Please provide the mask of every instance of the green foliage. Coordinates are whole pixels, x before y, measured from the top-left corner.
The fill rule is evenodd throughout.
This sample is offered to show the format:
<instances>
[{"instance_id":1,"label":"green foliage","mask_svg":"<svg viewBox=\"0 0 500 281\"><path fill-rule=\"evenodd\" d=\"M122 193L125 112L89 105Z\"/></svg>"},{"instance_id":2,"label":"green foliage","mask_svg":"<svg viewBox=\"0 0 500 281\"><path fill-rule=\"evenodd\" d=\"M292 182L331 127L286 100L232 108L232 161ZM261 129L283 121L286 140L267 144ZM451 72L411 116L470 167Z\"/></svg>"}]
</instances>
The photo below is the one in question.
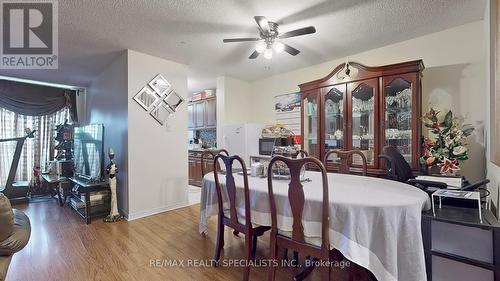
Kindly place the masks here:
<instances>
[{"instance_id":1,"label":"green foliage","mask_svg":"<svg viewBox=\"0 0 500 281\"><path fill-rule=\"evenodd\" d=\"M432 108L422 117L422 121L425 127L432 133L432 137L426 138L423 145L423 156L418 159L421 164L432 165L443 162L445 158L452 160L464 161L468 159L468 151L466 142L466 138L471 135L474 130L473 126L469 124L461 124L458 119L453 114L451 110L447 112L441 122L439 122L439 118L440 112Z\"/></svg>"}]
</instances>

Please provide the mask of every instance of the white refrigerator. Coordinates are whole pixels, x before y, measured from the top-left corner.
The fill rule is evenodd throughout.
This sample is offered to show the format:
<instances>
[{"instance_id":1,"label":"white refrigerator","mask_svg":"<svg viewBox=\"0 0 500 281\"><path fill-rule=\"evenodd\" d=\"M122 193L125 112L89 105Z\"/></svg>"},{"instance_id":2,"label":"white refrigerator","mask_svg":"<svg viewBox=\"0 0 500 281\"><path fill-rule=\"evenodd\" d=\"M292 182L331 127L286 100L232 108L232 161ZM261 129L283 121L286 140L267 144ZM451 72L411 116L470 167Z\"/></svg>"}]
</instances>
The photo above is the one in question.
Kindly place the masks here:
<instances>
[{"instance_id":1,"label":"white refrigerator","mask_svg":"<svg viewBox=\"0 0 500 281\"><path fill-rule=\"evenodd\" d=\"M239 155L245 162L248 169L250 165L250 156L259 155L259 140L261 136L263 125L259 124L251 123L247 123L245 124L241 124L227 125L223 127L222 132L222 148L224 148L228 151L230 155Z\"/></svg>"}]
</instances>

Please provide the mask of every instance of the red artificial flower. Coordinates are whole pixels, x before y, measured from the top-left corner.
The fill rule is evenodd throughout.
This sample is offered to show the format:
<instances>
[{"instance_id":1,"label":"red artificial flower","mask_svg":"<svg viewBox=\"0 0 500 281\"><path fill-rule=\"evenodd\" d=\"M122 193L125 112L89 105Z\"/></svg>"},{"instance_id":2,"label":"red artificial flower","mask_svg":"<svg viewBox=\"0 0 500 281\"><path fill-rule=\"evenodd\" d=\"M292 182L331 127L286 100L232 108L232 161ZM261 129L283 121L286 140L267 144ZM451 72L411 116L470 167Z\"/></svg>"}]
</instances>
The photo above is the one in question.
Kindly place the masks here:
<instances>
[{"instance_id":1,"label":"red artificial flower","mask_svg":"<svg viewBox=\"0 0 500 281\"><path fill-rule=\"evenodd\" d=\"M433 129L439 129L439 125L436 121L436 123L433 123L432 126Z\"/></svg>"},{"instance_id":2,"label":"red artificial flower","mask_svg":"<svg viewBox=\"0 0 500 281\"><path fill-rule=\"evenodd\" d=\"M449 174L454 174L460 169L458 165L458 161L455 159L451 160L447 158L444 158L443 163L438 164L438 166L440 167L440 171L442 174L451 173Z\"/></svg>"},{"instance_id":3,"label":"red artificial flower","mask_svg":"<svg viewBox=\"0 0 500 281\"><path fill-rule=\"evenodd\" d=\"M427 157L426 164L427 165L432 165L434 162L436 158L432 156L428 158Z\"/></svg>"}]
</instances>

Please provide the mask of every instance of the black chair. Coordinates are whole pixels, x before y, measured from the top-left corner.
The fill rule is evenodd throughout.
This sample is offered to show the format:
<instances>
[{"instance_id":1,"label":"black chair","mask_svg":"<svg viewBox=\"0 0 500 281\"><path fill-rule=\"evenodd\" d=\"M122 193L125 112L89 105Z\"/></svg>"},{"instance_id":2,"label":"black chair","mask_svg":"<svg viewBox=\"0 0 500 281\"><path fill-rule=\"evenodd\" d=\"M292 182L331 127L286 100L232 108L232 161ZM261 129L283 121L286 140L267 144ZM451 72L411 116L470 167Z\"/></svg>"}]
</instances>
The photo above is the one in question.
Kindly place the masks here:
<instances>
[{"instance_id":1,"label":"black chair","mask_svg":"<svg viewBox=\"0 0 500 281\"><path fill-rule=\"evenodd\" d=\"M379 154L379 158L384 159L388 178L397 181L409 184L421 189L425 191L429 194L433 192L437 189L443 189L447 188L447 184L443 182L436 181L420 180L416 179L410 166L404 158L396 147L392 146L385 146L383 149L384 154L380 155ZM490 181L486 179L479 182L471 184L465 183L467 184L460 189L462 190L473 191L486 184Z\"/></svg>"}]
</instances>

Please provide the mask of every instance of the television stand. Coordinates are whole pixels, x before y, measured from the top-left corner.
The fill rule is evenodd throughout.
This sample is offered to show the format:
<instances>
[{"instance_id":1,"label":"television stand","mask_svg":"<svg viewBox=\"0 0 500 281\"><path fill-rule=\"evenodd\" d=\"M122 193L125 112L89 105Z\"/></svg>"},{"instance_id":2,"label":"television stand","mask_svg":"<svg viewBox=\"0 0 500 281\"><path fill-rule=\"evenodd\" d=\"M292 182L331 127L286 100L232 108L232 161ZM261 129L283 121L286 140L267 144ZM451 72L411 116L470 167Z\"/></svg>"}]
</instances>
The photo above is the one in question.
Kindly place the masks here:
<instances>
[{"instance_id":1,"label":"television stand","mask_svg":"<svg viewBox=\"0 0 500 281\"><path fill-rule=\"evenodd\" d=\"M109 185L107 181L95 182L91 182L83 180L80 178L73 177L68 179L72 181L75 185L71 192L70 206L85 220L86 224L90 224L93 217L99 217L108 215L110 211L110 199L104 200L104 203L92 206L91 201L91 193L101 191L110 191ZM78 206L84 204L84 207L80 208Z\"/></svg>"}]
</instances>

